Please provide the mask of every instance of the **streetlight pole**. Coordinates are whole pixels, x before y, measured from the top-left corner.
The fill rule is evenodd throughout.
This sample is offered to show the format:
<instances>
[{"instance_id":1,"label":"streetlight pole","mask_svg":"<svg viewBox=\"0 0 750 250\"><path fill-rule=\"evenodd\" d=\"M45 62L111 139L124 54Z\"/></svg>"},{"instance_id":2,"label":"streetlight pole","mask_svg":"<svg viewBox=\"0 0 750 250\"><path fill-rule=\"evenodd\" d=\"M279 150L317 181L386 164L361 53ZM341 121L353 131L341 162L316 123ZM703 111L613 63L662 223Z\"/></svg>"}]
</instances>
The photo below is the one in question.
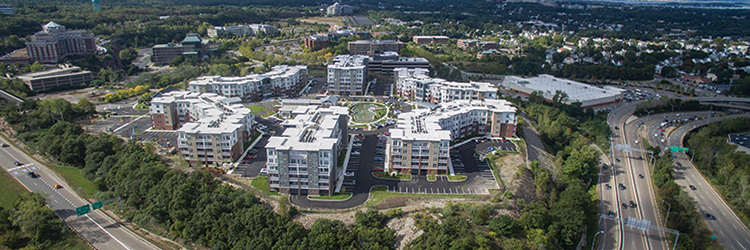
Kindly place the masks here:
<instances>
[{"instance_id":1,"label":"streetlight pole","mask_svg":"<svg viewBox=\"0 0 750 250\"><path fill-rule=\"evenodd\" d=\"M599 230L601 231L596 232L596 233L593 238L592 242L592 246L591 249L593 250L594 248L596 237L598 234L603 233L605 232L603 231Z\"/></svg>"},{"instance_id":2,"label":"streetlight pole","mask_svg":"<svg viewBox=\"0 0 750 250\"><path fill-rule=\"evenodd\" d=\"M665 224L665 227L668 219L669 213L671 209L671 204L667 202L664 200L662 200L662 202L667 203L669 205L667 215L665 218L664 226Z\"/></svg>"}]
</instances>

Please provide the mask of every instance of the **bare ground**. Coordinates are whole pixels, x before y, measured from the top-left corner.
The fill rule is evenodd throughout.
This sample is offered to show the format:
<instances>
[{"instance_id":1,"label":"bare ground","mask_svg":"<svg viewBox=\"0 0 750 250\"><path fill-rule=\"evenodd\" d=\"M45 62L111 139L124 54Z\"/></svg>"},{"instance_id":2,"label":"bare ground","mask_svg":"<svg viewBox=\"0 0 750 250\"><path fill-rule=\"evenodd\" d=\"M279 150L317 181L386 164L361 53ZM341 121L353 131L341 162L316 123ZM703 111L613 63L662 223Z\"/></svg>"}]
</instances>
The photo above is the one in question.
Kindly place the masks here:
<instances>
[{"instance_id":1,"label":"bare ground","mask_svg":"<svg viewBox=\"0 0 750 250\"><path fill-rule=\"evenodd\" d=\"M506 189L503 191L515 192L518 186L518 182L513 178L518 166L526 163L523 158L520 154L507 154L503 156L498 158L493 162L498 169L498 175L500 178L501 186Z\"/></svg>"}]
</instances>

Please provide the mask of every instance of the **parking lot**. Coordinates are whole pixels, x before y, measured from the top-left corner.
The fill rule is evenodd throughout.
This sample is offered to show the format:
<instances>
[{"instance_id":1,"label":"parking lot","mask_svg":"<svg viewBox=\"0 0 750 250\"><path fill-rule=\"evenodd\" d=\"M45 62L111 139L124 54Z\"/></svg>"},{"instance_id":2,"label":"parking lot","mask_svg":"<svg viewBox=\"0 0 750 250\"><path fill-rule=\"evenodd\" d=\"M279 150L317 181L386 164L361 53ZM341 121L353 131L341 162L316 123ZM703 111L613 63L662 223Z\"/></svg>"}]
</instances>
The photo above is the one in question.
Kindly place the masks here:
<instances>
[{"instance_id":1,"label":"parking lot","mask_svg":"<svg viewBox=\"0 0 750 250\"><path fill-rule=\"evenodd\" d=\"M264 130L270 132L261 137L260 141L250 150L241 161L234 173L242 176L243 177L256 177L262 174L261 172L266 163L267 158L266 155L265 146L267 143L271 132L277 134L281 134L284 130L274 122L261 118L256 116L256 122L266 127Z\"/></svg>"}]
</instances>

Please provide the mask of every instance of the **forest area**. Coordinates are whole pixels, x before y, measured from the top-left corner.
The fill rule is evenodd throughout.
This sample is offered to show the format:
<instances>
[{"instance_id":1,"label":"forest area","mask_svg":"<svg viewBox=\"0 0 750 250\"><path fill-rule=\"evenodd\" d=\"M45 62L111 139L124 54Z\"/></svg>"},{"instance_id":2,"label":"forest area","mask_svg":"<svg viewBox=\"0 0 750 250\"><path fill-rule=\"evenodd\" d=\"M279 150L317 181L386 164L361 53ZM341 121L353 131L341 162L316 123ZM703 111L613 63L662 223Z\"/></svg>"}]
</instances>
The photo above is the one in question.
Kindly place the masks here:
<instances>
[{"instance_id":1,"label":"forest area","mask_svg":"<svg viewBox=\"0 0 750 250\"><path fill-rule=\"evenodd\" d=\"M743 152L734 150L739 146L727 143L728 134L749 132L747 124L750 123L750 118L739 117L724 120L720 122L703 127L690 133L686 138L686 145L690 150L687 154L695 157L693 163L717 190L733 209L741 220L746 223L750 220L750 184L750 155Z\"/></svg>"}]
</instances>

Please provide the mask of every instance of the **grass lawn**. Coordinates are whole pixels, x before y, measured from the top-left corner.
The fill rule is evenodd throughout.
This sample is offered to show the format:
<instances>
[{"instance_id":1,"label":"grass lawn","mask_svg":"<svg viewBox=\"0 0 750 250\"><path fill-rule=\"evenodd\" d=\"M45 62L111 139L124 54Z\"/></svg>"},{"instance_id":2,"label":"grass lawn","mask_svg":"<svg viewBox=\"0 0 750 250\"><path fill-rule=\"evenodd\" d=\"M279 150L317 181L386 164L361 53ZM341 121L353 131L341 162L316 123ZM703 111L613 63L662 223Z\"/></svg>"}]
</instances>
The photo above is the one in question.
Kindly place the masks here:
<instances>
[{"instance_id":1,"label":"grass lawn","mask_svg":"<svg viewBox=\"0 0 750 250\"><path fill-rule=\"evenodd\" d=\"M389 173L378 171L376 172L372 172L373 176L380 178L393 179L405 180L408 181L412 179L412 176L408 174L404 174L400 173L397 174L397 177L390 176Z\"/></svg>"},{"instance_id":2,"label":"grass lawn","mask_svg":"<svg viewBox=\"0 0 750 250\"><path fill-rule=\"evenodd\" d=\"M267 110L267 107L263 106L253 105L252 106L248 105L249 106L245 106L251 110L251 113L255 114L263 112Z\"/></svg>"},{"instance_id":3,"label":"grass lawn","mask_svg":"<svg viewBox=\"0 0 750 250\"><path fill-rule=\"evenodd\" d=\"M271 195L278 195L278 192L270 192L268 188L268 182L267 177L263 176L261 177L257 177L251 181L251 185L256 189L266 194Z\"/></svg>"},{"instance_id":4,"label":"grass lawn","mask_svg":"<svg viewBox=\"0 0 750 250\"><path fill-rule=\"evenodd\" d=\"M68 184L72 188L81 192L84 197L90 197L94 195L97 191L97 189L93 183L92 183L83 176L80 169L72 167L67 167L52 165L52 167L57 173L61 175ZM79 186L82 189L78 190Z\"/></svg>"},{"instance_id":5,"label":"grass lawn","mask_svg":"<svg viewBox=\"0 0 750 250\"><path fill-rule=\"evenodd\" d=\"M388 192L385 186L372 187L370 194L370 198L365 204L366 207L371 207L377 204L382 200L388 197L393 196L419 197L450 197L471 198L475 198L479 195L471 195L449 194L416 194L396 193Z\"/></svg>"},{"instance_id":6,"label":"grass lawn","mask_svg":"<svg viewBox=\"0 0 750 250\"><path fill-rule=\"evenodd\" d=\"M467 179L467 176L463 175L448 175L448 180L451 181L463 181Z\"/></svg>"},{"instance_id":7,"label":"grass lawn","mask_svg":"<svg viewBox=\"0 0 750 250\"><path fill-rule=\"evenodd\" d=\"M437 177L436 179L436 175L427 175L427 180L430 181L436 181Z\"/></svg>"},{"instance_id":8,"label":"grass lawn","mask_svg":"<svg viewBox=\"0 0 750 250\"><path fill-rule=\"evenodd\" d=\"M318 197L310 196L307 197L311 200L345 200L351 197L352 195L352 193L334 193L336 194L330 196L326 195L322 195Z\"/></svg>"},{"instance_id":9,"label":"grass lawn","mask_svg":"<svg viewBox=\"0 0 750 250\"><path fill-rule=\"evenodd\" d=\"M12 176L6 171L0 171L0 189L4 190L0 194L0 207L7 209L11 209L15 202L19 197L19 195L25 192L30 192L22 185Z\"/></svg>"}]
</instances>

